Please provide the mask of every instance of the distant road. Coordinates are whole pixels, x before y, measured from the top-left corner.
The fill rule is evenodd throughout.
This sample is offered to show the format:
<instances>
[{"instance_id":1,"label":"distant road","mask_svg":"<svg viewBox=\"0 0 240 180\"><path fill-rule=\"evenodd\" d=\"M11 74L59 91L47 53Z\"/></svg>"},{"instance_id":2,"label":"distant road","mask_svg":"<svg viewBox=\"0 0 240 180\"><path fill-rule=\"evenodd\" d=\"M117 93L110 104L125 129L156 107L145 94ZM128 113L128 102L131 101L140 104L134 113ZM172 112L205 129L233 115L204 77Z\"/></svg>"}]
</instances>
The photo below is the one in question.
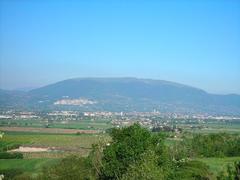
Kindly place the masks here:
<instances>
[{"instance_id":1,"label":"distant road","mask_svg":"<svg viewBox=\"0 0 240 180\"><path fill-rule=\"evenodd\" d=\"M102 131L96 130L85 130L73 129L69 129L53 128L41 128L25 127L0 127L0 131L4 131L21 132L30 132L45 133L62 134L74 134L78 133L87 134L94 134L99 133Z\"/></svg>"}]
</instances>

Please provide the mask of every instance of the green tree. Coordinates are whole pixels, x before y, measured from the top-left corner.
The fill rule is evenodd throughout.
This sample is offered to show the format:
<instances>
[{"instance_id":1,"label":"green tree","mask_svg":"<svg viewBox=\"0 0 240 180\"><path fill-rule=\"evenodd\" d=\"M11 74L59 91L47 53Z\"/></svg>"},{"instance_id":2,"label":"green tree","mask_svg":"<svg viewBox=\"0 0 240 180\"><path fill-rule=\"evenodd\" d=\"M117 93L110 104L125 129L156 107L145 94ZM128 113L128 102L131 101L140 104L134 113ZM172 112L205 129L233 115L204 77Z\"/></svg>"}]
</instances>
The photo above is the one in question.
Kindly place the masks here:
<instances>
[{"instance_id":1,"label":"green tree","mask_svg":"<svg viewBox=\"0 0 240 180\"><path fill-rule=\"evenodd\" d=\"M158 157L155 153L155 152L150 150L142 154L142 155L140 159L137 163L130 165L127 171L123 176L121 179L124 180L137 180L141 179L148 180L162 180L167 178L164 178L164 171L160 166L159 168L158 163L157 161Z\"/></svg>"},{"instance_id":2,"label":"green tree","mask_svg":"<svg viewBox=\"0 0 240 180\"><path fill-rule=\"evenodd\" d=\"M102 160L103 166L101 170L101 174L100 179L120 179L128 170L129 166L138 163L142 154L146 152L147 150L151 149L155 152L158 157L157 162L160 166L168 157L160 157L165 151L165 147L163 143L163 136L159 135L154 135L149 131L147 129L143 128L138 124L131 125L133 126L120 129L113 129L110 134L112 138L112 141L110 145L106 147L103 151L103 158Z\"/></svg>"}]
</instances>

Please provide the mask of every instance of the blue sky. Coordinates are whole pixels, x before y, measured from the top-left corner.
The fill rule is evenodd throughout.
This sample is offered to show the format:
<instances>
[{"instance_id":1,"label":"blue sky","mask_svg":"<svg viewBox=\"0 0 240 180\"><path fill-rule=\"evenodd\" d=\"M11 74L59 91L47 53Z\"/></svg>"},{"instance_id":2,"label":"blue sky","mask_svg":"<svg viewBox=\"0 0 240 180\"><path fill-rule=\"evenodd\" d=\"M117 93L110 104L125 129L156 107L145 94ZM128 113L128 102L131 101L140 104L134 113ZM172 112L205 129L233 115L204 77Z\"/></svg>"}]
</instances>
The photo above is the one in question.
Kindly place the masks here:
<instances>
[{"instance_id":1,"label":"blue sky","mask_svg":"<svg viewBox=\"0 0 240 180\"><path fill-rule=\"evenodd\" d=\"M194 1L168 0L163 1L145 0L116 0L112 1L102 0L63 1L59 0L38 0L34 1L28 0L0 0L0 88L11 89L26 87L37 87L65 79L77 77L135 77L159 79L173 81L201 88L212 93L240 93L240 0L198 0Z\"/></svg>"}]
</instances>

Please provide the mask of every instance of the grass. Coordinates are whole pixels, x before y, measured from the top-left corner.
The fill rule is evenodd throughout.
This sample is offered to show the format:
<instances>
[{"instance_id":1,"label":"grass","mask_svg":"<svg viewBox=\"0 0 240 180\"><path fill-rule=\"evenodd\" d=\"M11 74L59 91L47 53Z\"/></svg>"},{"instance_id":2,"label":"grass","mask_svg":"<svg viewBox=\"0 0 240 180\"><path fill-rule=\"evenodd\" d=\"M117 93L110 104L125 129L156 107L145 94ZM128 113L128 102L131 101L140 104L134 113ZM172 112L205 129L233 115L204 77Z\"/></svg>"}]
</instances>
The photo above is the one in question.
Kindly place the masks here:
<instances>
[{"instance_id":1,"label":"grass","mask_svg":"<svg viewBox=\"0 0 240 180\"><path fill-rule=\"evenodd\" d=\"M50 125L50 128L61 128L78 129L85 129L83 130L91 129L95 130L99 129L103 129L104 130L112 127L112 125L110 124L93 122L78 122L76 123L72 122L67 124L56 123L52 125Z\"/></svg>"},{"instance_id":2,"label":"grass","mask_svg":"<svg viewBox=\"0 0 240 180\"><path fill-rule=\"evenodd\" d=\"M45 120L36 118L38 119L19 119L3 120L0 122L0 126L15 127L45 127L47 123L49 128L64 128L64 129L68 128L73 129L92 130L100 129L101 130L105 130L112 127L111 122L110 124L110 119L103 119L99 118L95 119L88 119L88 118L80 120L56 120L48 122L48 123Z\"/></svg>"},{"instance_id":3,"label":"grass","mask_svg":"<svg viewBox=\"0 0 240 180\"><path fill-rule=\"evenodd\" d=\"M53 134L23 134L25 133L20 134L16 133L17 134L11 134L6 133L4 137L1 141L1 143L10 143L8 144L14 143L24 145L39 146L60 147L70 147L91 148L92 144L96 143L103 138L107 138L107 136L105 135L90 135L86 134L80 135L73 135Z\"/></svg>"},{"instance_id":4,"label":"grass","mask_svg":"<svg viewBox=\"0 0 240 180\"><path fill-rule=\"evenodd\" d=\"M60 134L56 134L24 133L16 133L6 132L3 138L0 142L0 149L6 148L5 149L5 150L10 149L14 145L32 146L39 147L53 147L58 150L57 152L39 153L26 153L25 152L24 157L29 158L60 158L70 154L76 153L79 155L83 156L87 156L91 149L92 145L97 143L101 141L106 141L110 140L110 136L104 134L98 135L97 134L93 135L89 134L75 135L68 134L68 135Z\"/></svg>"},{"instance_id":5,"label":"grass","mask_svg":"<svg viewBox=\"0 0 240 180\"><path fill-rule=\"evenodd\" d=\"M46 166L50 166L57 162L61 159L69 155L74 154L82 156L86 156L90 152L92 145L100 141L104 140L108 140L110 139L108 135L100 134L102 135L92 134L83 134L79 135L71 134L48 134L21 132L5 132L4 136L0 142L0 148L9 147L16 144L28 146L51 147L59 148L58 151L27 153L23 153L25 159L7 159L9 160L0 159L0 174L1 170L5 170L18 169L22 170L24 173L32 176L36 176L40 173L42 168Z\"/></svg>"},{"instance_id":6,"label":"grass","mask_svg":"<svg viewBox=\"0 0 240 180\"><path fill-rule=\"evenodd\" d=\"M44 159L40 158L42 159L7 159L9 160L0 159L0 168L1 170L6 169L20 169L29 172L34 172L39 171L42 167L47 166L49 166L59 161L58 159L52 159L46 158L48 159Z\"/></svg>"},{"instance_id":7,"label":"grass","mask_svg":"<svg viewBox=\"0 0 240 180\"><path fill-rule=\"evenodd\" d=\"M86 156L88 154L90 150L82 149L77 152L37 152L27 153L23 153L24 159L37 159L41 158L46 159L44 158L59 159L64 158L64 157L72 155L82 156Z\"/></svg>"},{"instance_id":8,"label":"grass","mask_svg":"<svg viewBox=\"0 0 240 180\"><path fill-rule=\"evenodd\" d=\"M32 176L39 174L42 168L46 166L50 166L59 161L60 159L72 154L76 154L82 156L86 156L90 151L93 144L97 143L101 140L105 139L109 139L109 136L105 135L96 135L86 134L78 135L66 134L68 135L60 134L43 134L39 133L17 132L5 132L4 138L0 140L0 148L4 146L9 146L13 144L16 144L28 146L53 147L56 147L63 150L49 152L29 153L23 153L25 159L10 159L6 160L2 159L0 161L0 174L2 169L3 170L18 169L23 170L24 174L28 174Z\"/></svg>"},{"instance_id":9,"label":"grass","mask_svg":"<svg viewBox=\"0 0 240 180\"><path fill-rule=\"evenodd\" d=\"M32 176L34 176L40 173L43 167L45 167L53 165L60 161L58 160L60 159L46 159L40 158L42 159L10 159L6 160L2 159L0 161L0 173L2 169L3 170L18 169L19 169L23 171L25 174L29 174Z\"/></svg>"},{"instance_id":10,"label":"grass","mask_svg":"<svg viewBox=\"0 0 240 180\"><path fill-rule=\"evenodd\" d=\"M210 169L211 172L216 175L217 174L221 171L223 171L228 165L232 164L236 161L240 161L240 157L226 157L222 158L201 158L195 159L202 162L208 165Z\"/></svg>"},{"instance_id":11,"label":"grass","mask_svg":"<svg viewBox=\"0 0 240 180\"><path fill-rule=\"evenodd\" d=\"M223 133L223 132L227 133L236 134L240 134L240 124L228 123L208 123L203 125L207 127L206 128L200 129L192 129L188 126L198 126L201 124L185 124L177 125L182 128L186 131L193 133L201 133L205 134L212 133Z\"/></svg>"}]
</instances>

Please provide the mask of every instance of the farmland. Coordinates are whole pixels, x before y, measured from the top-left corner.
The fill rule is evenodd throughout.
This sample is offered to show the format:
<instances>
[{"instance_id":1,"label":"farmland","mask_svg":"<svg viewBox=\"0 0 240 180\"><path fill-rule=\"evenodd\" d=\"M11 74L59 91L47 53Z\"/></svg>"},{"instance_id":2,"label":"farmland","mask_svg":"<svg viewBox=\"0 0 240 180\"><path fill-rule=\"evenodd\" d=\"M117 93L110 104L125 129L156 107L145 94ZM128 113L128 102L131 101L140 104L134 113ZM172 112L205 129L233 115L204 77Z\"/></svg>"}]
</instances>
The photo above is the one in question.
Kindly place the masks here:
<instances>
[{"instance_id":1,"label":"farmland","mask_svg":"<svg viewBox=\"0 0 240 180\"><path fill-rule=\"evenodd\" d=\"M0 123L0 127L25 127L40 128L44 128L65 129L69 129L94 130L104 130L112 127L111 123L111 119L93 118L86 118L79 120L75 120L74 118L70 117L71 118L67 117L56 118L50 119L50 117L48 116L49 119L40 118L31 118L23 119L19 118L11 119L6 119L8 120L1 119Z\"/></svg>"},{"instance_id":2,"label":"farmland","mask_svg":"<svg viewBox=\"0 0 240 180\"><path fill-rule=\"evenodd\" d=\"M87 155L88 152L91 148L92 144L96 144L100 141L106 140L108 139L107 135L95 134L83 134L79 135L75 134L49 134L33 133L17 132L19 133L13 132L6 132L5 136L4 137L1 141L1 145L7 148L12 146L13 145L17 145L35 147L54 147L57 151L53 153L77 152L81 154L82 155Z\"/></svg>"},{"instance_id":3,"label":"farmland","mask_svg":"<svg viewBox=\"0 0 240 180\"><path fill-rule=\"evenodd\" d=\"M45 166L50 166L65 157L73 154L79 156L84 157L88 155L91 149L92 145L97 143L100 141L109 141L109 136L102 134L68 134L46 133L32 132L30 127L30 132L18 132L22 130L21 128L17 133L16 131L10 132L5 130L4 138L1 139L0 144L0 148L7 151L11 149L19 146L28 147L46 147L55 149L47 152L23 152L23 159L10 159L6 160L4 159L0 159L0 172L6 170L17 169L22 171L26 174L33 176L37 175Z\"/></svg>"},{"instance_id":4,"label":"farmland","mask_svg":"<svg viewBox=\"0 0 240 180\"><path fill-rule=\"evenodd\" d=\"M85 134L95 134L101 132L97 130L86 130L70 129L53 128L42 128L26 127L0 127L1 132L2 131L11 132L31 132L40 133L57 134L78 134L76 133Z\"/></svg>"},{"instance_id":5,"label":"farmland","mask_svg":"<svg viewBox=\"0 0 240 180\"><path fill-rule=\"evenodd\" d=\"M49 167L53 166L58 163L63 159L74 155L78 157L88 157L88 156L92 150L92 145L100 143L106 144L112 140L108 133L108 130L113 127L128 127L134 123L138 123L142 126L150 130L152 126L156 128L155 130L165 133L167 137L164 141L168 148L173 149L178 146L184 149L188 149L191 147L182 147L181 142L187 139L191 139L196 134L209 135L207 134L223 133L235 136L240 133L240 126L238 120L218 120L212 119L208 120L188 119L181 119L159 118L154 116L142 115L141 114L136 116L99 116L89 117L79 116L75 117L69 116L58 116L53 118L52 116L42 116L39 118L23 118L1 119L0 124L0 131L5 132L0 142L0 150L3 151L9 152L14 149L17 151L19 147L28 149L35 148L35 149L42 148L48 150L41 152L30 151L24 152L20 151L23 156L23 159L0 159L0 172L15 170L17 169L27 175L34 177L38 176L46 166ZM216 175L222 171L226 170L228 166L240 159L239 157L205 157L200 154L191 159L202 162L208 166L211 173ZM173 154L177 153L171 150Z\"/></svg>"}]
</instances>

